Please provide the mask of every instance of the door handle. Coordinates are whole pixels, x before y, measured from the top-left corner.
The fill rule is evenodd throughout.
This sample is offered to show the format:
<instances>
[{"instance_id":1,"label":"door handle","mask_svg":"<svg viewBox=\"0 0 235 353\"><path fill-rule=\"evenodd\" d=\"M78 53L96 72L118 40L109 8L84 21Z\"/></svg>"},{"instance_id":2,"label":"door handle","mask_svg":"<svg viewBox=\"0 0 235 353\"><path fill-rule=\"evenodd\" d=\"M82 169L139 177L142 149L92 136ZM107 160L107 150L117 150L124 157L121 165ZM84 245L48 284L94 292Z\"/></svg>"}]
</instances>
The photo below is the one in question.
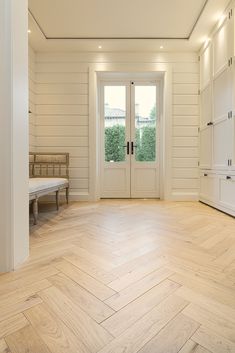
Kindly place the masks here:
<instances>
[{"instance_id":1,"label":"door handle","mask_svg":"<svg viewBox=\"0 0 235 353\"><path fill-rule=\"evenodd\" d=\"M131 153L133 156L134 152L134 148L137 148L137 145L134 145L134 142L131 142Z\"/></svg>"},{"instance_id":2,"label":"door handle","mask_svg":"<svg viewBox=\"0 0 235 353\"><path fill-rule=\"evenodd\" d=\"M130 145L129 140L126 145L122 146L125 148L127 148L127 155L129 155L130 151Z\"/></svg>"}]
</instances>

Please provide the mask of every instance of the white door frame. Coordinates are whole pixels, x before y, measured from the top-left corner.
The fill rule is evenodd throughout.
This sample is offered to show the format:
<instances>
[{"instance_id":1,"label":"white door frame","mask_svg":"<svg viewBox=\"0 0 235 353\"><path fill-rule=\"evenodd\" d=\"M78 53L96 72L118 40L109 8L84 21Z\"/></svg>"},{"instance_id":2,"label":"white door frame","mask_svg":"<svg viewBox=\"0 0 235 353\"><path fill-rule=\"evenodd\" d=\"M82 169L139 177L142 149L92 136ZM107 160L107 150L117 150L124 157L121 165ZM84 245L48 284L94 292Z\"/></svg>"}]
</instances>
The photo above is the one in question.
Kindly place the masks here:
<instances>
[{"instance_id":1,"label":"white door frame","mask_svg":"<svg viewBox=\"0 0 235 353\"><path fill-rule=\"evenodd\" d=\"M123 74L126 73L129 77L132 72L132 76L144 74L146 77L155 75L156 76L161 76L160 102L162 102L160 120L162 123L160 129L160 138L161 142L160 155L160 198L165 200L171 198L172 154L172 68L172 64L113 64L103 63L90 65L89 72L89 200L100 200L100 130L99 99L99 79L107 73Z\"/></svg>"}]
</instances>

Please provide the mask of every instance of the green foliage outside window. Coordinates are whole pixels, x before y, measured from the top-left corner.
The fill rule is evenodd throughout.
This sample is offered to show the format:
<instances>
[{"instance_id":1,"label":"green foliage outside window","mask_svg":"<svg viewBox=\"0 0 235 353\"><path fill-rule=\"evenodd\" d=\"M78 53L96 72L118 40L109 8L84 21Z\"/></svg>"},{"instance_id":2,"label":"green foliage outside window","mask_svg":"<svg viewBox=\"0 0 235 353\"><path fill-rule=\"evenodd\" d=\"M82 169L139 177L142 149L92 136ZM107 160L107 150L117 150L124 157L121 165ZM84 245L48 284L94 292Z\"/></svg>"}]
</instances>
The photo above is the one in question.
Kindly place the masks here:
<instances>
[{"instance_id":1,"label":"green foliage outside window","mask_svg":"<svg viewBox=\"0 0 235 353\"><path fill-rule=\"evenodd\" d=\"M125 161L126 150L125 145L125 127L120 125L115 125L114 127L105 127L105 161L109 162L111 161L118 162ZM135 153L136 161L155 161L156 157L156 130L155 126L147 126L136 129L136 143L137 147Z\"/></svg>"},{"instance_id":2,"label":"green foliage outside window","mask_svg":"<svg viewBox=\"0 0 235 353\"><path fill-rule=\"evenodd\" d=\"M137 144L136 153L136 161L155 161L156 157L156 130L155 126L146 126L135 130L137 131L136 132L136 146Z\"/></svg>"},{"instance_id":3,"label":"green foliage outside window","mask_svg":"<svg viewBox=\"0 0 235 353\"><path fill-rule=\"evenodd\" d=\"M116 162L125 161L126 150L123 146L125 145L125 127L120 125L115 125L112 127L106 127L105 130L105 161L109 162L112 161Z\"/></svg>"}]
</instances>

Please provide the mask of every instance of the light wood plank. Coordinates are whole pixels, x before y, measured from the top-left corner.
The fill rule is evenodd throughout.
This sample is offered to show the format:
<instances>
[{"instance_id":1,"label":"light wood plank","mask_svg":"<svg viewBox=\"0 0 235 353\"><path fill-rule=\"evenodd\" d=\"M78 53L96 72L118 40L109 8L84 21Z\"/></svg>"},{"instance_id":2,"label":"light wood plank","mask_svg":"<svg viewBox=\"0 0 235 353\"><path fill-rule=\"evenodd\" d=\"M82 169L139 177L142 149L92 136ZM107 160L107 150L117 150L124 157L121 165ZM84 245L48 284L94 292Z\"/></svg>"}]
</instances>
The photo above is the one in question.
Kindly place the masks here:
<instances>
[{"instance_id":1,"label":"light wood plank","mask_svg":"<svg viewBox=\"0 0 235 353\"><path fill-rule=\"evenodd\" d=\"M180 353L212 353L206 349L193 341L191 339L186 342L186 343L179 352Z\"/></svg>"},{"instance_id":2,"label":"light wood plank","mask_svg":"<svg viewBox=\"0 0 235 353\"><path fill-rule=\"evenodd\" d=\"M214 353L234 353L235 351L235 344L228 340L227 340L219 335L208 329L202 326L196 332L192 337L192 340L196 342L210 351Z\"/></svg>"},{"instance_id":3,"label":"light wood plank","mask_svg":"<svg viewBox=\"0 0 235 353\"><path fill-rule=\"evenodd\" d=\"M161 330L159 334L146 344L138 353L151 353L156 351L159 353L167 353L165 352L177 353L192 335L197 329L200 325L195 322L181 314L179 314L176 318L169 323L165 328Z\"/></svg>"},{"instance_id":4,"label":"light wood plank","mask_svg":"<svg viewBox=\"0 0 235 353\"><path fill-rule=\"evenodd\" d=\"M0 353L11 353L4 339L0 339Z\"/></svg>"},{"instance_id":5,"label":"light wood plank","mask_svg":"<svg viewBox=\"0 0 235 353\"><path fill-rule=\"evenodd\" d=\"M83 343L82 341L78 339L68 327L57 317L52 315L48 307L43 304L41 304L31 309L26 311L25 314L37 333L49 348L52 353L66 353L64 352L73 353L77 352L82 353L91 353L88 349Z\"/></svg>"},{"instance_id":6,"label":"light wood plank","mask_svg":"<svg viewBox=\"0 0 235 353\"><path fill-rule=\"evenodd\" d=\"M115 291L110 288L87 274L68 262L64 260L61 261L56 263L56 268L62 272L67 276L77 283L79 285L87 290L98 298L103 301L104 300L110 297L115 294Z\"/></svg>"},{"instance_id":7,"label":"light wood plank","mask_svg":"<svg viewBox=\"0 0 235 353\"><path fill-rule=\"evenodd\" d=\"M7 307L4 303L2 306L0 303L0 322L20 313L21 313L29 308L39 304L43 302L42 301L41 299L38 295L34 295L34 296L29 297L18 301L18 302L10 304Z\"/></svg>"},{"instance_id":8,"label":"light wood plank","mask_svg":"<svg viewBox=\"0 0 235 353\"><path fill-rule=\"evenodd\" d=\"M143 294L144 293L167 278L172 274L172 271L166 268L160 268L159 270L155 271L136 283L126 288L119 293L106 300L105 302L115 310L119 310L126 305Z\"/></svg>"},{"instance_id":9,"label":"light wood plank","mask_svg":"<svg viewBox=\"0 0 235 353\"><path fill-rule=\"evenodd\" d=\"M148 312L152 310L153 308L179 288L179 285L175 283L168 280L166 280L161 283L145 293L139 298L129 304L120 310L108 319L103 322L102 326L106 328L112 335L116 337L127 330L130 327L139 319L143 316Z\"/></svg>"},{"instance_id":10,"label":"light wood plank","mask_svg":"<svg viewBox=\"0 0 235 353\"><path fill-rule=\"evenodd\" d=\"M6 337L6 341L12 353L50 353L49 349L48 348L39 337L35 332L31 326L28 326Z\"/></svg>"},{"instance_id":11,"label":"light wood plank","mask_svg":"<svg viewBox=\"0 0 235 353\"><path fill-rule=\"evenodd\" d=\"M235 344L235 323L233 323L227 319L224 318L219 315L215 314L211 311L206 310L197 305L193 304L191 304L183 311L184 315L188 316L202 325L210 329L229 340L233 341Z\"/></svg>"},{"instance_id":12,"label":"light wood plank","mask_svg":"<svg viewBox=\"0 0 235 353\"><path fill-rule=\"evenodd\" d=\"M114 311L104 303L98 299L86 290L75 283L70 279L63 274L59 274L59 275L52 277L49 279L52 284L68 297L77 305L98 323L102 322L113 314L114 314Z\"/></svg>"},{"instance_id":13,"label":"light wood plank","mask_svg":"<svg viewBox=\"0 0 235 353\"><path fill-rule=\"evenodd\" d=\"M81 310L79 306L74 304L71 300L60 291L57 288L51 287L39 293L42 299L51 309L73 332L93 353L104 347L108 343L112 340L112 336L102 327L89 317L85 312Z\"/></svg>"},{"instance_id":14,"label":"light wood plank","mask_svg":"<svg viewBox=\"0 0 235 353\"><path fill-rule=\"evenodd\" d=\"M133 325L122 334L115 339L103 349L99 353L136 353L159 332L162 328L184 308L188 303L176 296L172 295L165 300Z\"/></svg>"},{"instance_id":15,"label":"light wood plank","mask_svg":"<svg viewBox=\"0 0 235 353\"><path fill-rule=\"evenodd\" d=\"M7 319L0 322L0 339L17 331L23 328L28 325L30 324L23 314L18 314L16 315L11 317Z\"/></svg>"}]
</instances>

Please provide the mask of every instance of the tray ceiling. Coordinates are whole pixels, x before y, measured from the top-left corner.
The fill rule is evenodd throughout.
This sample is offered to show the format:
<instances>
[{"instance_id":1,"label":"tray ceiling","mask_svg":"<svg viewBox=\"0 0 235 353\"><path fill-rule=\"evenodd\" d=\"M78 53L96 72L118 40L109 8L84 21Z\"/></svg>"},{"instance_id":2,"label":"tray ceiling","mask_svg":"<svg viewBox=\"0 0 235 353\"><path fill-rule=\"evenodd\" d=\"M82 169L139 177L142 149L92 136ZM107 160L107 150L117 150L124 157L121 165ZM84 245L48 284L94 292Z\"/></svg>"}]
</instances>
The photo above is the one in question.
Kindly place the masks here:
<instances>
[{"instance_id":1,"label":"tray ceiling","mask_svg":"<svg viewBox=\"0 0 235 353\"><path fill-rule=\"evenodd\" d=\"M102 0L29 0L29 27L31 31L29 38L30 43L35 50L44 51L98 51L101 47L103 51L155 51L164 48L164 51L197 51L200 47L225 10L230 0Z\"/></svg>"},{"instance_id":2,"label":"tray ceiling","mask_svg":"<svg viewBox=\"0 0 235 353\"><path fill-rule=\"evenodd\" d=\"M87 39L92 38L172 38L188 39L192 32L208 0L139 0L49 0L29 0L29 8L30 12L40 27L46 38L83 38Z\"/></svg>"}]
</instances>

